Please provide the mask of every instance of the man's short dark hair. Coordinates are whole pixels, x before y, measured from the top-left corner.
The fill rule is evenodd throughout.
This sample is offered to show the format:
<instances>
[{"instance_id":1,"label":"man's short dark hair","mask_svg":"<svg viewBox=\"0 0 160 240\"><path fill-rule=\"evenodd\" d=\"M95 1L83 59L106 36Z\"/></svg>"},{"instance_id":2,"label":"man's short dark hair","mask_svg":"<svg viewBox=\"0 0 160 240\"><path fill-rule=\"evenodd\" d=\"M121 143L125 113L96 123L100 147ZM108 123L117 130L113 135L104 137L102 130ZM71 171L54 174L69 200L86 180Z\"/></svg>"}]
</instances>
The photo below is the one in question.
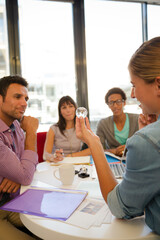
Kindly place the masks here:
<instances>
[{"instance_id":1,"label":"man's short dark hair","mask_svg":"<svg viewBox=\"0 0 160 240\"><path fill-rule=\"evenodd\" d=\"M110 95L115 94L120 94L123 100L126 100L127 98L125 92L120 88L112 88L106 93L105 98L105 103L107 104L108 103L108 99Z\"/></svg>"},{"instance_id":2,"label":"man's short dark hair","mask_svg":"<svg viewBox=\"0 0 160 240\"><path fill-rule=\"evenodd\" d=\"M3 98L4 99L6 95L8 88L10 85L11 84L15 84L13 83L19 84L27 88L28 88L28 82L22 77L18 75L13 75L15 76L6 76L2 78L0 78L0 94Z\"/></svg>"}]
</instances>

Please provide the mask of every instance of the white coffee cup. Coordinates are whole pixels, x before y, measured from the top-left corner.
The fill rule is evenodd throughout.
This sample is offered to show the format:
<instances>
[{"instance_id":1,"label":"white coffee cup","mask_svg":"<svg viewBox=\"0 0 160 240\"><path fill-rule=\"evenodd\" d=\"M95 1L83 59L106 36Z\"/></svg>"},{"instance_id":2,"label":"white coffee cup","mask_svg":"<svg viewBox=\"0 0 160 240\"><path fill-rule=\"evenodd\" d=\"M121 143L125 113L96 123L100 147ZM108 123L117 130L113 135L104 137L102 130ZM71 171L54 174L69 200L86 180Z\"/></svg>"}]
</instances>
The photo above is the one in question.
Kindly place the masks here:
<instances>
[{"instance_id":1,"label":"white coffee cup","mask_svg":"<svg viewBox=\"0 0 160 240\"><path fill-rule=\"evenodd\" d=\"M53 174L54 174L55 178L61 181L63 185L71 185L73 182L75 174L75 170L74 165L69 163L66 163L60 166L59 167L59 168L55 170ZM56 173L59 169L59 177L56 176Z\"/></svg>"}]
</instances>

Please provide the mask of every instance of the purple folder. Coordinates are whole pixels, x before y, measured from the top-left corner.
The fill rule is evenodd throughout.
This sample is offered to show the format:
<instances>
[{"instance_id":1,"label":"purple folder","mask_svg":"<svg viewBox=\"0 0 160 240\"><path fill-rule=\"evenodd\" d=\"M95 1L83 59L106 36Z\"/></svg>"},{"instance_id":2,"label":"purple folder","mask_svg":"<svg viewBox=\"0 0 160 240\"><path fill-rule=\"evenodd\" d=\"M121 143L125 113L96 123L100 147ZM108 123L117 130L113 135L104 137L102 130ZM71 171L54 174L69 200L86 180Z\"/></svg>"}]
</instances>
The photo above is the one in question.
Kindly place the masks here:
<instances>
[{"instance_id":1,"label":"purple folder","mask_svg":"<svg viewBox=\"0 0 160 240\"><path fill-rule=\"evenodd\" d=\"M23 193L12 200L1 207L0 208L0 209L8 211L18 212L26 214L34 215L49 218L65 221L66 221L77 208L85 198L87 196L87 192L83 191L67 190L62 190L62 189L59 191L55 190L49 191L51 190L29 189Z\"/></svg>"}]
</instances>

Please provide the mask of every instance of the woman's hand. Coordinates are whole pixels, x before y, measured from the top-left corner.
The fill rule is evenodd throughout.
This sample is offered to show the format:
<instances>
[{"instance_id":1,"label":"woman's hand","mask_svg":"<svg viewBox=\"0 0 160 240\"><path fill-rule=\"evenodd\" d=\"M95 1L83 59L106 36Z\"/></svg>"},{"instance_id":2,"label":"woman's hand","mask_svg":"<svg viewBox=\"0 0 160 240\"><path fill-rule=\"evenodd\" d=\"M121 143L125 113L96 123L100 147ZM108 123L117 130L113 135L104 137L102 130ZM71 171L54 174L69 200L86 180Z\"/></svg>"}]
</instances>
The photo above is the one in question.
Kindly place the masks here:
<instances>
[{"instance_id":1,"label":"woman's hand","mask_svg":"<svg viewBox=\"0 0 160 240\"><path fill-rule=\"evenodd\" d=\"M56 163L63 160L64 158L64 156L63 149L55 149L57 150L53 153L55 154L44 153L46 154L46 160L50 162L55 162Z\"/></svg>"},{"instance_id":2,"label":"woman's hand","mask_svg":"<svg viewBox=\"0 0 160 240\"><path fill-rule=\"evenodd\" d=\"M94 140L99 140L99 137L93 133L90 127L89 121L87 117L85 119L81 117L80 118L76 117L76 136L88 145L89 145L90 142Z\"/></svg>"},{"instance_id":3,"label":"woman's hand","mask_svg":"<svg viewBox=\"0 0 160 240\"><path fill-rule=\"evenodd\" d=\"M125 147L125 145L122 145L116 148L116 153L114 154L121 157L123 155Z\"/></svg>"},{"instance_id":4,"label":"woman's hand","mask_svg":"<svg viewBox=\"0 0 160 240\"><path fill-rule=\"evenodd\" d=\"M123 154L125 149L125 145L121 145L116 148L112 149L106 149L106 151L108 151L116 155L121 157Z\"/></svg>"},{"instance_id":5,"label":"woman's hand","mask_svg":"<svg viewBox=\"0 0 160 240\"><path fill-rule=\"evenodd\" d=\"M56 162L62 161L64 158L64 156L63 149L56 149L56 150L53 155L54 157L53 161Z\"/></svg>"},{"instance_id":6,"label":"woman's hand","mask_svg":"<svg viewBox=\"0 0 160 240\"><path fill-rule=\"evenodd\" d=\"M138 122L139 126L139 130L140 129L156 121L157 121L158 117L158 115L156 114L140 114L139 117Z\"/></svg>"}]
</instances>

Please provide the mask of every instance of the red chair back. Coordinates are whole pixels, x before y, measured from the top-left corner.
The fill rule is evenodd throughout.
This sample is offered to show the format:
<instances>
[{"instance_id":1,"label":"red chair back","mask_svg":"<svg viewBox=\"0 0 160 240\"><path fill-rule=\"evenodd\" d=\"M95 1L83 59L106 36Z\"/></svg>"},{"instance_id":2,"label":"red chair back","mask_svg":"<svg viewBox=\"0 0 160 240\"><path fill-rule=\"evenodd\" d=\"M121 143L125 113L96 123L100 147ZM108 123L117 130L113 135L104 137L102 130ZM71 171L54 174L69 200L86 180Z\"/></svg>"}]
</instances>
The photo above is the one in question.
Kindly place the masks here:
<instances>
[{"instance_id":1,"label":"red chair back","mask_svg":"<svg viewBox=\"0 0 160 240\"><path fill-rule=\"evenodd\" d=\"M39 163L42 162L43 162L43 153L45 141L47 132L38 132L37 135L37 147L38 159Z\"/></svg>"}]
</instances>

